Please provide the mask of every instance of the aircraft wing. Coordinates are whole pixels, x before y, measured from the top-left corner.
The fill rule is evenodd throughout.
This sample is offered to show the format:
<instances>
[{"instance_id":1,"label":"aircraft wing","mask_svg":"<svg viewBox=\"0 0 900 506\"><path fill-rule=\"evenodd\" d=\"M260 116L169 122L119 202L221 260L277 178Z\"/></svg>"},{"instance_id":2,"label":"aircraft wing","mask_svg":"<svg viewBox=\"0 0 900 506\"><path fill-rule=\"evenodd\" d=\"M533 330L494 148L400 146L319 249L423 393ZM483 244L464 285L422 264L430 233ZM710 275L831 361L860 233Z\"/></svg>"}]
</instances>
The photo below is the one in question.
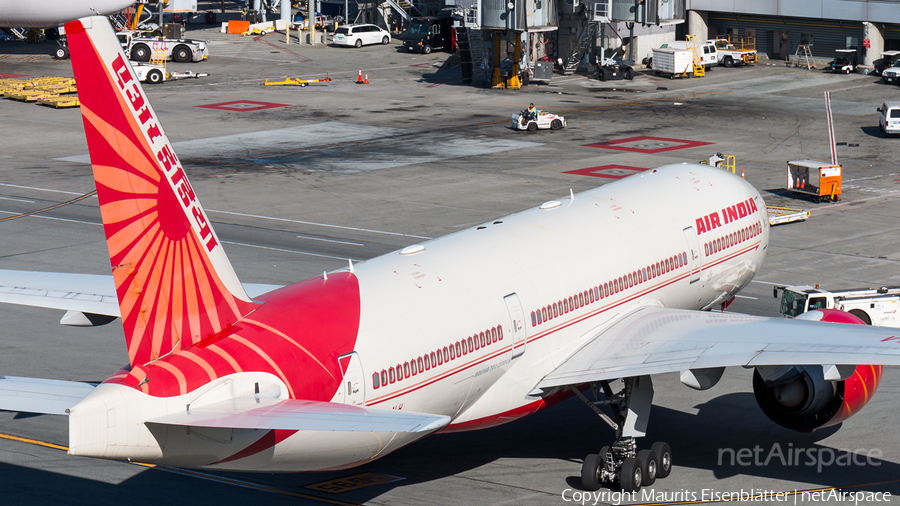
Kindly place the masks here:
<instances>
[{"instance_id":1,"label":"aircraft wing","mask_svg":"<svg viewBox=\"0 0 900 506\"><path fill-rule=\"evenodd\" d=\"M0 270L0 303L7 303L47 308L114 317L120 316L120 310L112 275L81 274L8 270ZM244 287L248 295L254 297L281 287L277 285L247 283Z\"/></svg>"},{"instance_id":2,"label":"aircraft wing","mask_svg":"<svg viewBox=\"0 0 900 506\"><path fill-rule=\"evenodd\" d=\"M80 382L5 376L0 376L0 409L11 411L35 413L65 415L67 410L76 404L95 388L96 384Z\"/></svg>"},{"instance_id":3,"label":"aircraft wing","mask_svg":"<svg viewBox=\"0 0 900 506\"><path fill-rule=\"evenodd\" d=\"M424 414L402 411L381 409L328 402L270 398L263 394L244 397L187 410L147 422L170 425L223 428L296 430L301 431L398 432L420 433L434 431L448 424L451 419L447 416Z\"/></svg>"},{"instance_id":4,"label":"aircraft wing","mask_svg":"<svg viewBox=\"0 0 900 506\"><path fill-rule=\"evenodd\" d=\"M804 365L856 365L861 364L900 365L900 329L847 324L760 317L733 313L719 313L651 307L642 307L630 313L611 325L596 330L596 334L540 381L537 388L547 388L627 377L727 366Z\"/></svg>"}]
</instances>

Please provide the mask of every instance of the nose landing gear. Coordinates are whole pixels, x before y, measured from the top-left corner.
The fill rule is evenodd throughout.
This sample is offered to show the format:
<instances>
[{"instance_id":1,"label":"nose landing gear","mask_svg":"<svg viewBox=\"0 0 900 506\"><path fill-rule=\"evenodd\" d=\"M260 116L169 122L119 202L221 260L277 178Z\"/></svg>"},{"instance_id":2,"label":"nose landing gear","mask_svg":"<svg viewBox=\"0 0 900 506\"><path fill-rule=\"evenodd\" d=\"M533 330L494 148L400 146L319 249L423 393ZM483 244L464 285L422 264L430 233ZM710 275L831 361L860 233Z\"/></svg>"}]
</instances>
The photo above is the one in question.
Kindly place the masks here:
<instances>
[{"instance_id":1,"label":"nose landing gear","mask_svg":"<svg viewBox=\"0 0 900 506\"><path fill-rule=\"evenodd\" d=\"M605 485L618 484L622 491L634 492L645 486L652 486L657 479L664 479L671 473L672 451L668 443L656 442L648 449L638 451L635 438L645 435L653 395L652 384L649 376L623 378L623 389L614 394L607 380L590 384L596 400L600 398L599 388L603 389L605 400L592 401L574 386L568 388L616 431L616 440L611 447L604 446L599 453L587 455L584 460L581 473L582 485L585 490L594 491ZM610 404L615 421L606 415L597 405Z\"/></svg>"}]
</instances>

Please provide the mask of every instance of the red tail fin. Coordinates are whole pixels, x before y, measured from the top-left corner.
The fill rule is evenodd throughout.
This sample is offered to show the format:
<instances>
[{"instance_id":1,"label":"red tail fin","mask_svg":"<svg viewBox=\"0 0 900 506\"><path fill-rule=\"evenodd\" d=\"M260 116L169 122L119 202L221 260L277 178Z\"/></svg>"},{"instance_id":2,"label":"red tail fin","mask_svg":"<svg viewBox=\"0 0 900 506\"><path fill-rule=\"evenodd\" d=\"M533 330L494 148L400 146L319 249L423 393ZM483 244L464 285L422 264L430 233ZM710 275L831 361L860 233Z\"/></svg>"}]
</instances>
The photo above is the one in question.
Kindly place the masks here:
<instances>
[{"instance_id":1,"label":"red tail fin","mask_svg":"<svg viewBox=\"0 0 900 506\"><path fill-rule=\"evenodd\" d=\"M219 332L256 307L245 293L196 195L106 18L90 17L67 23L66 30L92 164L131 364L142 364L192 345Z\"/></svg>"}]
</instances>

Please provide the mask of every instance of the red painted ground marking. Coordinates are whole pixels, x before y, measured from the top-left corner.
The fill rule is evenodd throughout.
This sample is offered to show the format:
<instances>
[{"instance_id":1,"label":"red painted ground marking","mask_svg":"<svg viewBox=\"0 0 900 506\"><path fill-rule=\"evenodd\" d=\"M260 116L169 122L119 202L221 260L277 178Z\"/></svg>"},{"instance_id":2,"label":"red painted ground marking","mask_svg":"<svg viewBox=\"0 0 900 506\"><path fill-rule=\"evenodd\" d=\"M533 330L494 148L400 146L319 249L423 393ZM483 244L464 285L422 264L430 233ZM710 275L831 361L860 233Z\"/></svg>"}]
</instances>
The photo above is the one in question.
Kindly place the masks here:
<instances>
[{"instance_id":1,"label":"red painted ground marking","mask_svg":"<svg viewBox=\"0 0 900 506\"><path fill-rule=\"evenodd\" d=\"M261 102L246 100L240 100L238 101L221 103L195 106L195 107L221 110L236 111L243 111L269 109L288 106L288 104L284 104Z\"/></svg>"},{"instance_id":2,"label":"red painted ground marking","mask_svg":"<svg viewBox=\"0 0 900 506\"><path fill-rule=\"evenodd\" d=\"M684 149L713 144L708 142L694 141L646 136L641 136L615 140L600 143L588 144L582 146L589 147L600 148L651 154L674 150ZM622 146L627 143L641 143L633 146ZM640 141L658 141L655 143Z\"/></svg>"},{"instance_id":3,"label":"red painted ground marking","mask_svg":"<svg viewBox=\"0 0 900 506\"><path fill-rule=\"evenodd\" d=\"M606 165L602 166L592 167L562 172L568 174L616 179L620 179L644 171L648 170L647 168L630 166L616 165Z\"/></svg>"},{"instance_id":4,"label":"red painted ground marking","mask_svg":"<svg viewBox=\"0 0 900 506\"><path fill-rule=\"evenodd\" d=\"M32 77L29 75L18 74L8 73L0 73L0 79L12 78L27 77Z\"/></svg>"}]
</instances>

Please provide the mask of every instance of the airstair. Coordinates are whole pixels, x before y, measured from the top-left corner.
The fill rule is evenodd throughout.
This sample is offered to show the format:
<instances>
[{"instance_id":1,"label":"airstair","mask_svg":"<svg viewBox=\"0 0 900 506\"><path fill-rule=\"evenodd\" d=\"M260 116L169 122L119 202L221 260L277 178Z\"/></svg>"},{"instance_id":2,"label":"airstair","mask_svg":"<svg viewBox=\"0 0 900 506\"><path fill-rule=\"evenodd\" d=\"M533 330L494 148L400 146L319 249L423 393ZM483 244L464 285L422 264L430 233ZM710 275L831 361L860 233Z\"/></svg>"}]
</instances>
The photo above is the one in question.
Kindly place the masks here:
<instances>
[{"instance_id":1,"label":"airstair","mask_svg":"<svg viewBox=\"0 0 900 506\"><path fill-rule=\"evenodd\" d=\"M485 85L488 81L488 66L485 58L484 45L482 37L482 31L476 28L456 27L457 41L464 84Z\"/></svg>"},{"instance_id":2,"label":"airstair","mask_svg":"<svg viewBox=\"0 0 900 506\"><path fill-rule=\"evenodd\" d=\"M688 50L692 51L692 57L693 77L703 77L705 74L705 68L701 60L699 52L700 51L697 35L686 35L686 46ZM683 75L684 77L687 73L686 71Z\"/></svg>"},{"instance_id":3,"label":"airstair","mask_svg":"<svg viewBox=\"0 0 900 506\"><path fill-rule=\"evenodd\" d=\"M588 15L588 10L582 7L582 13L581 22L579 28L579 34L573 42L571 49L564 68L564 75L569 75L573 74L584 57L586 53L590 50L593 44L597 27L597 23L591 21Z\"/></svg>"}]
</instances>

